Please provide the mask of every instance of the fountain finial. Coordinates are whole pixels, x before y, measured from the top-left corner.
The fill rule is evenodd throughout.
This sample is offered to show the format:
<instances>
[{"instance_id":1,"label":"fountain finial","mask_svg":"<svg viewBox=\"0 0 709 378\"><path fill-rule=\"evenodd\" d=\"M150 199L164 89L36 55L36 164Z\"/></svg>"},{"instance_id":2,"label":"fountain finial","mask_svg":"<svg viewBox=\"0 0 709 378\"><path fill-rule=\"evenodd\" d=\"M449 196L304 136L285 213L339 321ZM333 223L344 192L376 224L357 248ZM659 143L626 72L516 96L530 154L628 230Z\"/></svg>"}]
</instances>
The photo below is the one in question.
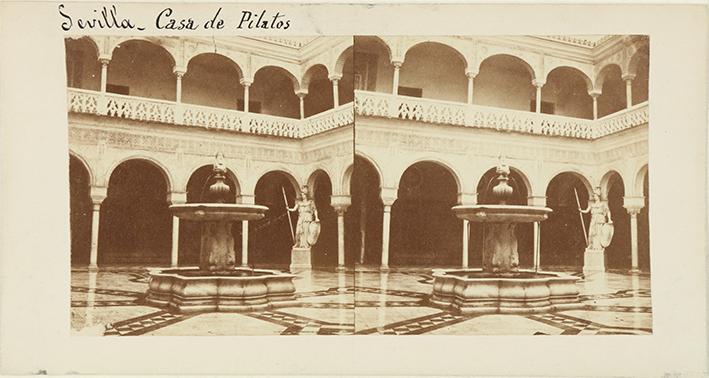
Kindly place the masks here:
<instances>
[{"instance_id":1,"label":"fountain finial","mask_svg":"<svg viewBox=\"0 0 709 378\"><path fill-rule=\"evenodd\" d=\"M218 152L215 157L215 161L213 165L213 177L216 181L208 188L209 195L218 203L223 203L228 202L228 195L230 191L230 187L225 182L227 169L224 160L224 155L220 152Z\"/></svg>"},{"instance_id":2,"label":"fountain finial","mask_svg":"<svg viewBox=\"0 0 709 378\"><path fill-rule=\"evenodd\" d=\"M510 169L508 165L504 161L502 155L498 156L499 161L496 170L497 178L498 182L496 186L492 188L493 193L497 198L500 205L506 205L508 199L512 197L513 192L513 188L508 184Z\"/></svg>"}]
</instances>

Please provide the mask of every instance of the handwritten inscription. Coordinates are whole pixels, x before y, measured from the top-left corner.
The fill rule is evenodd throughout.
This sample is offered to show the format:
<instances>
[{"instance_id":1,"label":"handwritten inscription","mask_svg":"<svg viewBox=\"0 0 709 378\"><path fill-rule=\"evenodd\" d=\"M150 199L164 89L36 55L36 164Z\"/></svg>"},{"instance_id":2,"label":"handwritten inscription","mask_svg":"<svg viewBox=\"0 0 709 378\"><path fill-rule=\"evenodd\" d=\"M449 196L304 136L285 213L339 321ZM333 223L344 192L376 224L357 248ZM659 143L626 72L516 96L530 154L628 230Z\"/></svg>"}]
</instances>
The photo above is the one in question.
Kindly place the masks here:
<instances>
[{"instance_id":1,"label":"handwritten inscription","mask_svg":"<svg viewBox=\"0 0 709 378\"><path fill-rule=\"evenodd\" d=\"M89 16L75 16L68 11L63 3L58 6L58 11L62 19L61 26L62 30L67 31L74 29L129 29L143 31L147 28L120 13L116 5L104 6L93 10ZM154 25L157 30L186 30L211 29L224 29L228 24L221 16L223 8L219 7L210 19L204 20L198 20L188 14L182 14L172 7L167 7L156 13ZM232 20L239 22L231 26L237 29L265 29L286 30L291 27L291 20L280 12L270 13L265 10L241 10Z\"/></svg>"},{"instance_id":2,"label":"handwritten inscription","mask_svg":"<svg viewBox=\"0 0 709 378\"><path fill-rule=\"evenodd\" d=\"M99 9L93 9L94 16L87 18L73 18L64 11L64 4L60 4L58 9L60 14L64 20L61 25L64 31L70 31L74 25L80 29L128 29L145 30L145 28L137 25L128 18L119 17L115 4L109 7L104 6Z\"/></svg>"}]
</instances>

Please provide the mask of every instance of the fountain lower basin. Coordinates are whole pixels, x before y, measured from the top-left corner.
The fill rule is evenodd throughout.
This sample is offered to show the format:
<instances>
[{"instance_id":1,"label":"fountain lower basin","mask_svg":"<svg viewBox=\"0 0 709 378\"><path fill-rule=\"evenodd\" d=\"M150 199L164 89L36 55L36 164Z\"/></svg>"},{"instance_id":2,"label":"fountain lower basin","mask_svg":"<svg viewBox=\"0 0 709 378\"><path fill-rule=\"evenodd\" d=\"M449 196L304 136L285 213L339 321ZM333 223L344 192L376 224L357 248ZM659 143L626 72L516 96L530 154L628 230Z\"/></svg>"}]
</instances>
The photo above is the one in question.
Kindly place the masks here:
<instances>
[{"instance_id":1,"label":"fountain lower basin","mask_svg":"<svg viewBox=\"0 0 709 378\"><path fill-rule=\"evenodd\" d=\"M443 307L451 307L465 314L489 314L493 313L510 314L527 314L548 312L562 310L577 309L583 307L578 298L579 292L576 282L581 278L561 273L526 270L518 270L513 273L493 273L485 272L481 269L467 269L447 270L441 269L433 271L434 282L432 295L429 300L433 304Z\"/></svg>"},{"instance_id":2,"label":"fountain lower basin","mask_svg":"<svg viewBox=\"0 0 709 378\"><path fill-rule=\"evenodd\" d=\"M172 310L184 313L209 311L230 312L251 311L291 305L295 302L295 288L293 282L294 275L274 270L239 268L221 271L209 271L193 268L180 268L178 269L156 270L150 272L151 277L146 299L147 303L155 306L166 307Z\"/></svg>"}]
</instances>

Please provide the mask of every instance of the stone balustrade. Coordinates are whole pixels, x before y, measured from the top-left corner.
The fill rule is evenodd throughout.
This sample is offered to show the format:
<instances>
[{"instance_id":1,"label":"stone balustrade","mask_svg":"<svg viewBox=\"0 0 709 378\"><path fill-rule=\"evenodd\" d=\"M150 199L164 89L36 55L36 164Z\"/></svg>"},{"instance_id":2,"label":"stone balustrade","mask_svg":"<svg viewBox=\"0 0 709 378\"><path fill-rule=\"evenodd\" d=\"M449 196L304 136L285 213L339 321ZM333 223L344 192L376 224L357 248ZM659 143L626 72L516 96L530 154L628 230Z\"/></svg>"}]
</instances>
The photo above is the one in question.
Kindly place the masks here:
<instances>
[{"instance_id":1,"label":"stone balustrade","mask_svg":"<svg viewBox=\"0 0 709 378\"><path fill-rule=\"evenodd\" d=\"M351 102L301 120L297 119L219 108L108 93L80 89L68 88L68 112L95 114L141 121L147 121L247 133L300 139L354 123L354 116Z\"/></svg>"},{"instance_id":2,"label":"stone balustrade","mask_svg":"<svg viewBox=\"0 0 709 378\"><path fill-rule=\"evenodd\" d=\"M647 123L649 114L648 103L644 102L596 120L592 120L500 108L437 100L395 95L384 93L364 91L355 91L355 114L362 116L396 118L430 123L492 129L496 130L585 139L595 139Z\"/></svg>"}]
</instances>

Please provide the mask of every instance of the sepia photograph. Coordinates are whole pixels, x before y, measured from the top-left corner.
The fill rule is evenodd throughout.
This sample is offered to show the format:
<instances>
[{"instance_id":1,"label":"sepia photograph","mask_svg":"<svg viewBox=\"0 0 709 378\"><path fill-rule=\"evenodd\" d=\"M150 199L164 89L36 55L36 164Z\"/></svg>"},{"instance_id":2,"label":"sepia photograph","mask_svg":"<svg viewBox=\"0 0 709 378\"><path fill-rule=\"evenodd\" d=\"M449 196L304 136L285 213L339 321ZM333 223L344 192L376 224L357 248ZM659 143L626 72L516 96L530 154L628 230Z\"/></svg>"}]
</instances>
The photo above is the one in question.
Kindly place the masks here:
<instances>
[{"instance_id":1,"label":"sepia photograph","mask_svg":"<svg viewBox=\"0 0 709 378\"><path fill-rule=\"evenodd\" d=\"M346 186L353 169L353 39L349 37L230 37L214 38L85 36L65 39L68 93L71 214L71 281L72 331L80 335L244 335L353 333L351 276L345 276L344 215L351 201Z\"/></svg>"},{"instance_id":2,"label":"sepia photograph","mask_svg":"<svg viewBox=\"0 0 709 378\"><path fill-rule=\"evenodd\" d=\"M355 331L364 334L531 335L652 334L648 213L649 41L647 36L623 35L560 36L438 37L355 36L355 168L351 212L359 213L352 226L361 236L351 243L359 252L355 297Z\"/></svg>"},{"instance_id":3,"label":"sepia photograph","mask_svg":"<svg viewBox=\"0 0 709 378\"><path fill-rule=\"evenodd\" d=\"M648 208L648 111L649 41L646 36L600 35L596 36L403 37L245 37L215 38L157 37L143 38L86 36L66 39L71 194L72 330L77 335L341 335L354 334L541 335L652 334Z\"/></svg>"},{"instance_id":4,"label":"sepia photograph","mask_svg":"<svg viewBox=\"0 0 709 378\"><path fill-rule=\"evenodd\" d=\"M0 3L0 207L4 216L0 234L0 374L52 375L423 376L705 376L707 372L707 109L709 14L701 5L621 4L443 4L131 2L10 2Z\"/></svg>"}]
</instances>

